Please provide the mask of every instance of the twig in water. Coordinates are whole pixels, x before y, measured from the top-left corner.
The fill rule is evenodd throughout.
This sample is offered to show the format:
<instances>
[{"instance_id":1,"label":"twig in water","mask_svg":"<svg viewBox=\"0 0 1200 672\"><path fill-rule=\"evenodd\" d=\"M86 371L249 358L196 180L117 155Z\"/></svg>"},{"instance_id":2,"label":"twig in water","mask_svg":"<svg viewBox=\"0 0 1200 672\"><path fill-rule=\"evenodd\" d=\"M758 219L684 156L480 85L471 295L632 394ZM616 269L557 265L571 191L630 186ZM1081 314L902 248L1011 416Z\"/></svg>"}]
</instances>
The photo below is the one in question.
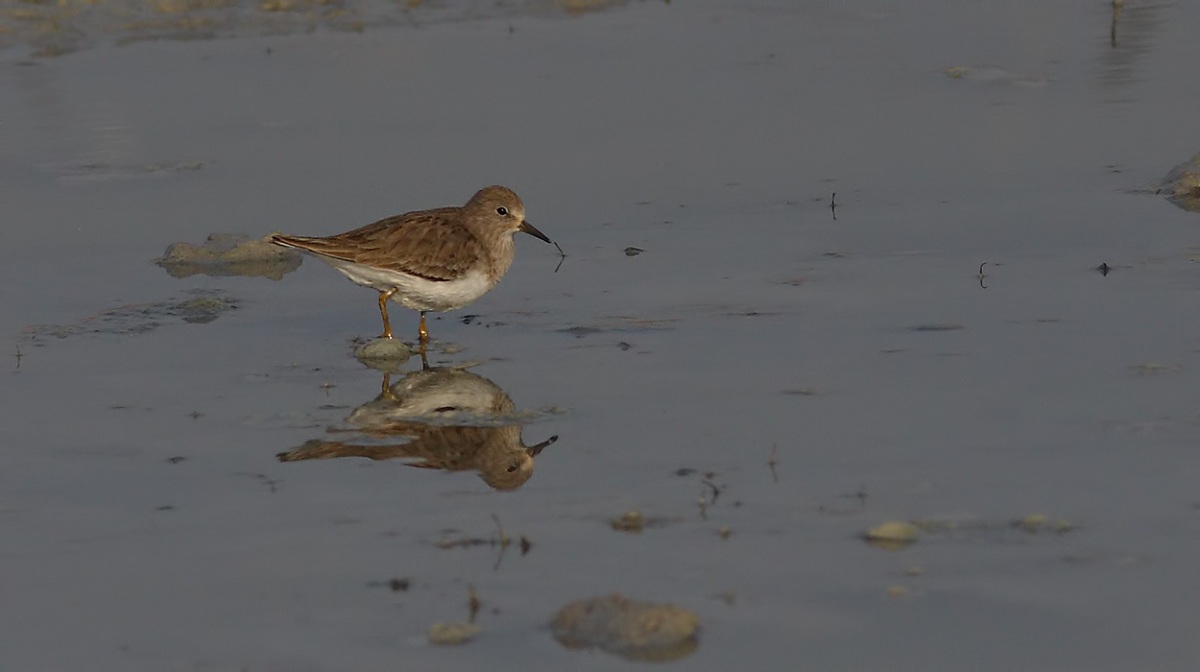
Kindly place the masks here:
<instances>
[{"instance_id":1,"label":"twig in water","mask_svg":"<svg viewBox=\"0 0 1200 672\"><path fill-rule=\"evenodd\" d=\"M482 602L479 598L472 584L468 584L469 599L468 603L469 609L469 614L468 623L474 624L477 615L482 606Z\"/></svg>"},{"instance_id":2,"label":"twig in water","mask_svg":"<svg viewBox=\"0 0 1200 672\"><path fill-rule=\"evenodd\" d=\"M557 273L561 267L567 256L558 243L554 241L554 244L558 251L560 255L560 261L556 267L554 272Z\"/></svg>"},{"instance_id":3,"label":"twig in water","mask_svg":"<svg viewBox=\"0 0 1200 672\"><path fill-rule=\"evenodd\" d=\"M511 540L506 534L498 517L494 512L491 516L498 529L498 542L501 547L506 547L510 544Z\"/></svg>"}]
</instances>

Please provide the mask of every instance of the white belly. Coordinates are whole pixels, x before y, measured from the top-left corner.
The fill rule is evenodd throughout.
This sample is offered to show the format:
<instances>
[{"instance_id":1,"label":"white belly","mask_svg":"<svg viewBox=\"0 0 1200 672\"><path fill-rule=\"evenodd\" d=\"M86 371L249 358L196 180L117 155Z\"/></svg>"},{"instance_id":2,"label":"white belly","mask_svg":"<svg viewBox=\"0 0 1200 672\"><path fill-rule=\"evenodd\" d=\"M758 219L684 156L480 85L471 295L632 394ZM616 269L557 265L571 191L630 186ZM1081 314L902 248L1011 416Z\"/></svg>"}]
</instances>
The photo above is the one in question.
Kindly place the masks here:
<instances>
[{"instance_id":1,"label":"white belly","mask_svg":"<svg viewBox=\"0 0 1200 672\"><path fill-rule=\"evenodd\" d=\"M473 270L460 279L445 281L434 281L396 271L383 270L351 262L321 256L320 258L357 284L370 287L382 292L395 288L399 289L391 299L411 309L426 311L444 311L456 309L471 303L489 291L495 285L483 270Z\"/></svg>"}]
</instances>

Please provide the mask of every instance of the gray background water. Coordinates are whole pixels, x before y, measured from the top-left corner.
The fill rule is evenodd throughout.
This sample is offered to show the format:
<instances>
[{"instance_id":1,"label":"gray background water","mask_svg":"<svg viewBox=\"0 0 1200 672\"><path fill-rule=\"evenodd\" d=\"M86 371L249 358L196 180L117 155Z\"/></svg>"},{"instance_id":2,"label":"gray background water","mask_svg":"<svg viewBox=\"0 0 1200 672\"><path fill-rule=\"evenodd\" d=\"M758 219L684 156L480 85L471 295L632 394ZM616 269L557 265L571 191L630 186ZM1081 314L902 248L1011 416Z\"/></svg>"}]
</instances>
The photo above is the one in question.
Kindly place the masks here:
<instances>
[{"instance_id":1,"label":"gray background water","mask_svg":"<svg viewBox=\"0 0 1200 672\"><path fill-rule=\"evenodd\" d=\"M1196 662L1198 525L1200 218L1145 190L1200 148L1198 4L1125 2L1114 43L1109 2L630 3L579 16L550 4L472 11L469 5L381 9L355 31L300 21L268 31L229 10L216 39L178 40L102 22L61 57L38 55L39 41L14 39L0 55L0 328L11 356L0 390L0 633L0 667L13 670L607 669L631 664L617 657L563 650L544 626L564 602L609 592L688 606L702 618L701 646L679 668L1192 670ZM350 357L349 339L378 333L374 296L314 262L278 282L257 278L172 278L149 262L169 243L222 231L332 234L404 210L459 203L486 183L511 185L525 200L530 221L562 245L568 258L525 236L509 276L479 303L431 322L433 336L462 350L433 356L438 363L471 363L533 415L526 442L559 434L524 488L499 494L474 477L356 459L280 464L274 455L321 434L378 393L380 376ZM239 307L203 325L136 309L105 321L105 310L183 300L195 289L224 291ZM462 648L432 647L424 636L432 622L466 619L468 583L484 602L479 638ZM940 526L900 553L869 547L860 534L890 519L936 519ZM441 540L496 535L493 517L534 544L527 555L488 546L442 549ZM1025 534L1007 524L1035 511L1074 524L1069 534ZM610 530L608 520L634 507L659 522L636 536ZM399 332L415 331L415 314L393 310ZM412 580L406 593L378 586L394 576ZM63 339L38 324L83 327Z\"/></svg>"}]
</instances>

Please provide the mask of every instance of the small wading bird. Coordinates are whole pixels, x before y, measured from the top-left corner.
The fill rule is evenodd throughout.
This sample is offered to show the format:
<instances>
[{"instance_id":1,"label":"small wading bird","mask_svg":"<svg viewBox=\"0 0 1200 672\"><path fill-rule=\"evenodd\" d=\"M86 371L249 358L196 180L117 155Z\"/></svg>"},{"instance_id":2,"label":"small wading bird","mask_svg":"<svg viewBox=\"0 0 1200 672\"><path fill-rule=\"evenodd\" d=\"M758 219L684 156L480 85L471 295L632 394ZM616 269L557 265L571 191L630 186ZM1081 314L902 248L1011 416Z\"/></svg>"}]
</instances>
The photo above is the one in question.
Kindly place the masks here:
<instances>
[{"instance_id":1,"label":"small wading bird","mask_svg":"<svg viewBox=\"0 0 1200 672\"><path fill-rule=\"evenodd\" d=\"M517 194L504 186L489 186L478 191L464 206L415 211L386 218L351 231L324 237L273 235L270 242L311 253L360 285L379 291L378 303L384 329L381 338L393 338L387 310L388 299L420 312L419 336L422 346L429 341L425 315L429 311L446 311L460 308L476 300L496 286L514 260L514 233L525 232L550 244L550 239L525 220L525 208Z\"/></svg>"}]
</instances>

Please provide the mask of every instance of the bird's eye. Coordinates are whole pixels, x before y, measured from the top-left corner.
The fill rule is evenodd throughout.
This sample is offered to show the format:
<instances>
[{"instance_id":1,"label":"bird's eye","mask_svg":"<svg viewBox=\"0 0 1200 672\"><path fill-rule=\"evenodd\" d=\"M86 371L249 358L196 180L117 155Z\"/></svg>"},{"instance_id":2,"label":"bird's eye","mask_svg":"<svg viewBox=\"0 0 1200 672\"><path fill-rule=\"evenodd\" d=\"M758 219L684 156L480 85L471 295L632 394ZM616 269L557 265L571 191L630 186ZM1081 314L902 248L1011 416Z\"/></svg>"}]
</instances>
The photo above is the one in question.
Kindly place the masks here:
<instances>
[{"instance_id":1,"label":"bird's eye","mask_svg":"<svg viewBox=\"0 0 1200 672\"><path fill-rule=\"evenodd\" d=\"M510 213L507 208L503 206L501 206L496 209L497 214L501 216L506 216Z\"/></svg>"}]
</instances>

